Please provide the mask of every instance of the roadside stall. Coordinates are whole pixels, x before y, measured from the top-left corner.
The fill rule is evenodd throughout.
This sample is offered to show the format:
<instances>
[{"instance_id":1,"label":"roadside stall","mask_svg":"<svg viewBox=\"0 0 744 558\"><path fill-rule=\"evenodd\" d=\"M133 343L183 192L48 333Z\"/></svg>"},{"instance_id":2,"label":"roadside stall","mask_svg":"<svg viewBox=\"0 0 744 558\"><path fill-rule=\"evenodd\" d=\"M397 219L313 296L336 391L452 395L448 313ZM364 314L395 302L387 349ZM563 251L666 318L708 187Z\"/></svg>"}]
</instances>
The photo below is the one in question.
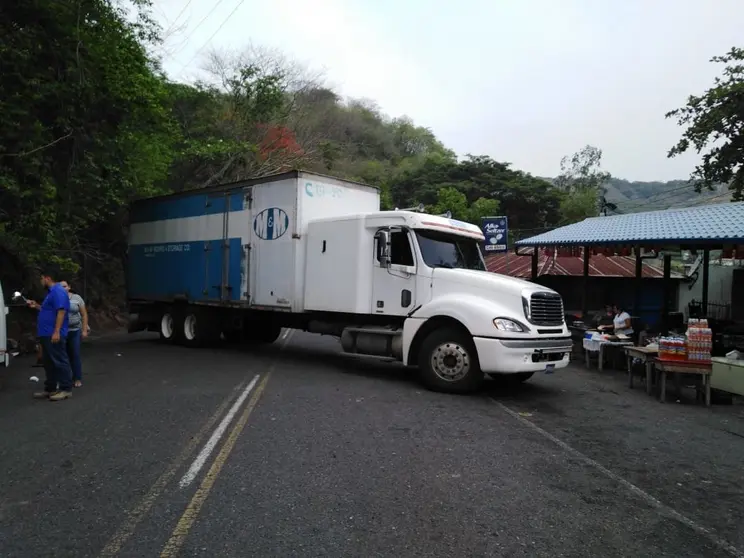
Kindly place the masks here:
<instances>
[{"instance_id":1,"label":"roadside stall","mask_svg":"<svg viewBox=\"0 0 744 558\"><path fill-rule=\"evenodd\" d=\"M653 393L653 385L657 385L661 402L665 400L667 375L673 374L678 390L680 377L694 377L699 391L709 406L712 389L719 385L741 395L744 390L744 361L732 358L723 360L711 358L715 326L708 326L710 272L709 267L711 249L744 256L744 201L621 215L595 217L516 242L516 254L533 258L532 271L533 281L537 276L537 259L540 248L572 247L582 253L584 277L582 316L588 316L588 283L591 255L597 253L634 254L636 271L632 304L628 304L629 312L635 322L631 339L611 338L597 332L585 331L581 342L588 367L592 356L597 354L599 371L604 368L605 352L619 345L625 353L629 385L633 385L634 364L642 365L645 372L647 393ZM702 284L702 299L699 304L699 313L685 324L677 324L683 316L677 311L677 302L671 290L672 257L684 251L689 251L698 258ZM663 301L653 328L658 334L658 341L638 346L637 334L642 327L639 323L643 285L644 261L656 259L663 261ZM680 326L684 334L669 335L669 330ZM627 294L619 291L618 296L622 301ZM721 379L715 379L718 371Z\"/></svg>"},{"instance_id":2,"label":"roadside stall","mask_svg":"<svg viewBox=\"0 0 744 558\"><path fill-rule=\"evenodd\" d=\"M598 365L598 369L601 373L604 368L605 362L608 356L618 356L617 350L634 345L632 339L626 335L611 335L605 334L595 331L587 331L582 342L585 355L586 368L590 368L590 364L593 354L596 354Z\"/></svg>"}]
</instances>

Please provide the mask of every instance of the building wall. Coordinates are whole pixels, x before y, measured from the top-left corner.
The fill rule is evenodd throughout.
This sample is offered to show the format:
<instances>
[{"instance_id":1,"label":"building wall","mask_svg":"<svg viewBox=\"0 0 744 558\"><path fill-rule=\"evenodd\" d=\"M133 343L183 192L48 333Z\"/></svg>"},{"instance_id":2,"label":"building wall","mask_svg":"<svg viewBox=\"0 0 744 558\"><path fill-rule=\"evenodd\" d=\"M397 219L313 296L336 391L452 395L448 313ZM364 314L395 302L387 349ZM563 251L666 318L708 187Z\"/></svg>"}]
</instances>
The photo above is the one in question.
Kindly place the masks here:
<instances>
[{"instance_id":1,"label":"building wall","mask_svg":"<svg viewBox=\"0 0 744 558\"><path fill-rule=\"evenodd\" d=\"M588 296L588 312L593 313L602 309L605 304L617 303L625 307L627 311L632 313L635 293L635 279L631 278L601 277L589 277ZM563 298L566 312L580 314L583 303L583 294L584 290L583 277L571 276L540 276L536 282L557 291ZM638 316L652 327L660 323L663 303L663 281L659 279L643 279L640 304L640 311L633 314ZM680 281L674 279L671 284L670 304L669 311L677 310L678 291Z\"/></svg>"},{"instance_id":2,"label":"building wall","mask_svg":"<svg viewBox=\"0 0 744 558\"><path fill-rule=\"evenodd\" d=\"M730 304L731 300L734 271L737 267L712 264L709 267L709 278L708 301L712 303L721 304ZM686 317L689 303L693 300L701 302L703 297L702 288L702 269L700 269L697 279L695 283L682 285L679 290L678 303L679 309L684 312Z\"/></svg>"}]
</instances>

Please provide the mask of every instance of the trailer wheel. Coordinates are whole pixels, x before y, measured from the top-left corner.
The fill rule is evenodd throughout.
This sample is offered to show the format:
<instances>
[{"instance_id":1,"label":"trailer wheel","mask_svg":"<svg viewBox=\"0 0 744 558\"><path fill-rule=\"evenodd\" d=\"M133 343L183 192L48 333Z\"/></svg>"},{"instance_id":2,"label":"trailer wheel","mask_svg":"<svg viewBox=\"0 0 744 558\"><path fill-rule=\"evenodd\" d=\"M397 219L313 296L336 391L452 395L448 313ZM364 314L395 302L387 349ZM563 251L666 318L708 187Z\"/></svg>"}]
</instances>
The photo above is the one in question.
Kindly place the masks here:
<instances>
[{"instance_id":1,"label":"trailer wheel","mask_svg":"<svg viewBox=\"0 0 744 558\"><path fill-rule=\"evenodd\" d=\"M160 321L160 327L159 332L161 341L170 343L175 341L176 333L176 321L173 315L170 311L167 311L162 314Z\"/></svg>"},{"instance_id":2,"label":"trailer wheel","mask_svg":"<svg viewBox=\"0 0 744 558\"><path fill-rule=\"evenodd\" d=\"M214 316L207 310L195 308L189 308L185 313L182 322L182 340L184 345L188 347L198 347L205 346L217 340L220 331L215 326Z\"/></svg>"},{"instance_id":3,"label":"trailer wheel","mask_svg":"<svg viewBox=\"0 0 744 558\"><path fill-rule=\"evenodd\" d=\"M226 343L233 344L240 343L243 337L242 330L236 329L228 329L222 331L222 335Z\"/></svg>"},{"instance_id":4,"label":"trailer wheel","mask_svg":"<svg viewBox=\"0 0 744 558\"><path fill-rule=\"evenodd\" d=\"M476 349L470 337L465 333L453 328L443 328L432 331L422 343L418 361L420 379L425 386L434 391L453 393L467 393L477 390L484 380L484 376L480 368Z\"/></svg>"}]
</instances>

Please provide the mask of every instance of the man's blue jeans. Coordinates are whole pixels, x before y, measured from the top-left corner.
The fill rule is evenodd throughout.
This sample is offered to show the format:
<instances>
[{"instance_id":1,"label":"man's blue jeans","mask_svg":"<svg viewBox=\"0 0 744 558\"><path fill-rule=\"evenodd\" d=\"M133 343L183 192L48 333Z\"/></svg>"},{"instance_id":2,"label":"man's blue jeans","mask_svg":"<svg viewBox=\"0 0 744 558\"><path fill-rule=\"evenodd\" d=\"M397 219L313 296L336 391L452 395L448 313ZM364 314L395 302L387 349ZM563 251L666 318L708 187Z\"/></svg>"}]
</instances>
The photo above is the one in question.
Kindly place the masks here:
<instances>
[{"instance_id":1,"label":"man's blue jeans","mask_svg":"<svg viewBox=\"0 0 744 558\"><path fill-rule=\"evenodd\" d=\"M71 369L66 346L66 337L61 337L58 343L53 343L50 337L40 337L43 353L44 366L46 374L46 380L44 385L45 391L52 393L58 390L63 391L72 391L72 386Z\"/></svg>"},{"instance_id":2,"label":"man's blue jeans","mask_svg":"<svg viewBox=\"0 0 744 558\"><path fill-rule=\"evenodd\" d=\"M69 330L66 343L66 348L72 372L72 377L73 381L82 380L81 344L81 329L74 330Z\"/></svg>"}]
</instances>

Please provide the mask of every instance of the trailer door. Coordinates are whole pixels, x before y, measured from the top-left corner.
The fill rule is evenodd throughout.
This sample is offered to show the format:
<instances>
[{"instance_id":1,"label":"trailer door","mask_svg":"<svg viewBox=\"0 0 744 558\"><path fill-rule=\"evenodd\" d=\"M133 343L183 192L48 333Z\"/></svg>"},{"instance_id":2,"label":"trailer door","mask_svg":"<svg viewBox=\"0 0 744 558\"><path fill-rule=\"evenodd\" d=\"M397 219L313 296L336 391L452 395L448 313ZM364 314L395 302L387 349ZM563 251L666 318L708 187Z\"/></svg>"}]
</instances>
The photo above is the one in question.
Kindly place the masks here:
<instances>
[{"instance_id":1,"label":"trailer door","mask_svg":"<svg viewBox=\"0 0 744 558\"><path fill-rule=\"evenodd\" d=\"M204 294L208 300L217 301L229 300L228 286L227 282L229 258L228 226L230 210L230 197L228 193L216 193L207 195L205 206L205 217L204 222L206 226L204 248L205 252L204 265Z\"/></svg>"}]
</instances>

